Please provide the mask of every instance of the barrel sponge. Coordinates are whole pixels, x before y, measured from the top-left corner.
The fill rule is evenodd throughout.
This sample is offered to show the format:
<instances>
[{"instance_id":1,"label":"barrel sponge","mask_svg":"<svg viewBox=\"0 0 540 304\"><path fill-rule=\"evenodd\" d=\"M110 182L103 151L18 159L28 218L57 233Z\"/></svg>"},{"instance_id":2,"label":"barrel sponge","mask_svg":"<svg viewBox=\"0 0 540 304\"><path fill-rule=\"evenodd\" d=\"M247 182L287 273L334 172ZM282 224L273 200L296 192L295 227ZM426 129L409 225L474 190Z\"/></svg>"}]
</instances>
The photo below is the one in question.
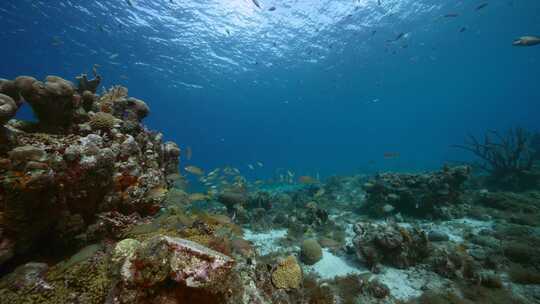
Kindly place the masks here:
<instances>
[{"instance_id":1,"label":"barrel sponge","mask_svg":"<svg viewBox=\"0 0 540 304\"><path fill-rule=\"evenodd\" d=\"M295 289L299 288L302 281L302 271L299 264L294 256L290 256L280 261L275 269L272 274L272 281L275 287L282 289Z\"/></svg>"},{"instance_id":2,"label":"barrel sponge","mask_svg":"<svg viewBox=\"0 0 540 304\"><path fill-rule=\"evenodd\" d=\"M307 239L309 240L304 240L301 247L301 256L302 262L308 265L312 265L318 262L322 257L322 249L318 242L316 240L312 239Z\"/></svg>"}]
</instances>

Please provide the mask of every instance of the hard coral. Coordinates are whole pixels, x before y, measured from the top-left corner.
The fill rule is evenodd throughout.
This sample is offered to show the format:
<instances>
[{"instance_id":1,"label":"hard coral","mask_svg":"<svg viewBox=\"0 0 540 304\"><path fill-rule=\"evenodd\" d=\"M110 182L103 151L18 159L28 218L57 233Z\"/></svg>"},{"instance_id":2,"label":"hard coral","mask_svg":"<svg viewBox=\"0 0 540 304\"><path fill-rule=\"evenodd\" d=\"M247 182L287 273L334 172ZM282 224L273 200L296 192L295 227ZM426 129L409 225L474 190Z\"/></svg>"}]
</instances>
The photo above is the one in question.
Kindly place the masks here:
<instances>
[{"instance_id":1,"label":"hard coral","mask_svg":"<svg viewBox=\"0 0 540 304\"><path fill-rule=\"evenodd\" d=\"M399 213L422 217L425 216L441 216L440 208L448 205L457 204L463 191L463 184L468 179L470 172L470 168L466 166L459 166L457 167L445 167L439 171L420 174L392 173L383 173L376 175L374 179L364 184L364 189L367 193L367 203L365 207L367 211L376 216L386 215L390 212L395 213Z\"/></svg>"},{"instance_id":2,"label":"hard coral","mask_svg":"<svg viewBox=\"0 0 540 304\"><path fill-rule=\"evenodd\" d=\"M301 258L302 262L308 265L312 265L318 262L322 257L322 249L318 242L316 240L312 239L307 239L309 240L304 240L301 247Z\"/></svg>"},{"instance_id":3,"label":"hard coral","mask_svg":"<svg viewBox=\"0 0 540 304\"><path fill-rule=\"evenodd\" d=\"M109 131L114 127L115 123L115 117L112 115L108 113L102 112L98 112L92 116L89 123L92 129L98 131L96 130L105 131Z\"/></svg>"},{"instance_id":4,"label":"hard coral","mask_svg":"<svg viewBox=\"0 0 540 304\"><path fill-rule=\"evenodd\" d=\"M299 264L294 256L290 256L278 262L276 269L272 273L272 282L274 286L280 289L295 289L299 288L302 281L302 271Z\"/></svg>"},{"instance_id":5,"label":"hard coral","mask_svg":"<svg viewBox=\"0 0 540 304\"><path fill-rule=\"evenodd\" d=\"M48 76L45 83L34 81L31 86L29 84L33 79L26 79L21 82L24 87L21 93L25 100L30 104L40 123L44 128L48 129L57 130L57 128L64 129L71 125L75 108L74 101L75 90L72 84L68 81L56 76Z\"/></svg>"},{"instance_id":6,"label":"hard coral","mask_svg":"<svg viewBox=\"0 0 540 304\"><path fill-rule=\"evenodd\" d=\"M430 254L430 245L425 232L415 229L404 228L392 223L370 224L372 223L358 223L353 227L356 235L353 241L356 249L358 258L374 269L380 262L400 268L407 268L420 262Z\"/></svg>"}]
</instances>

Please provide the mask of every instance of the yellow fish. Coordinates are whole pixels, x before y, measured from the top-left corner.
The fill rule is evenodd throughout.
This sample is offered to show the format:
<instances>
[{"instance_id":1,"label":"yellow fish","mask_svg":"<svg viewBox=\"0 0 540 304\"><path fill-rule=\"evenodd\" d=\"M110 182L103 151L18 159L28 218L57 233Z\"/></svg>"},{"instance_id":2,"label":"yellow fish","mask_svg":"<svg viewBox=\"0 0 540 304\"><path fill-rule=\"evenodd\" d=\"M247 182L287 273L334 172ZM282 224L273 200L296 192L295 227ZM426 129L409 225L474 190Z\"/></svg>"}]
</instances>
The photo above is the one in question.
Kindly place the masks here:
<instances>
[{"instance_id":1,"label":"yellow fish","mask_svg":"<svg viewBox=\"0 0 540 304\"><path fill-rule=\"evenodd\" d=\"M159 199L163 197L167 194L168 190L166 188L162 187L155 187L147 192L146 195L148 198L153 199Z\"/></svg>"},{"instance_id":2,"label":"yellow fish","mask_svg":"<svg viewBox=\"0 0 540 304\"><path fill-rule=\"evenodd\" d=\"M320 188L315 194L314 197L318 198L319 197L320 197L325 194L325 192L324 188Z\"/></svg>"},{"instance_id":3,"label":"yellow fish","mask_svg":"<svg viewBox=\"0 0 540 304\"><path fill-rule=\"evenodd\" d=\"M310 176L300 176L298 179L300 183L305 184L315 184L319 182L314 178Z\"/></svg>"},{"instance_id":4,"label":"yellow fish","mask_svg":"<svg viewBox=\"0 0 540 304\"><path fill-rule=\"evenodd\" d=\"M183 169L188 172L195 175L203 175L205 171L200 168L195 166L187 166Z\"/></svg>"},{"instance_id":5,"label":"yellow fish","mask_svg":"<svg viewBox=\"0 0 540 304\"><path fill-rule=\"evenodd\" d=\"M188 198L190 202L203 201L208 199L208 196L202 193L191 193Z\"/></svg>"}]
</instances>

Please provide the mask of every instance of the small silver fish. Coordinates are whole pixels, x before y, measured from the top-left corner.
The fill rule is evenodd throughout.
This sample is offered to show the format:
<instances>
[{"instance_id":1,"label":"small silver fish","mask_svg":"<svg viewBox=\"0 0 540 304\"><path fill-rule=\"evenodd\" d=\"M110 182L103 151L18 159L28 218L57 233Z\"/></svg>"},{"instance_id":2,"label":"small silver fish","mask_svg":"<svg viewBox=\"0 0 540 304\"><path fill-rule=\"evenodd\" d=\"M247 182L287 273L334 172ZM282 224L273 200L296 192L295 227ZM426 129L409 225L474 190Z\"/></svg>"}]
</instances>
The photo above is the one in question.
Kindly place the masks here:
<instances>
[{"instance_id":1,"label":"small silver fish","mask_svg":"<svg viewBox=\"0 0 540 304\"><path fill-rule=\"evenodd\" d=\"M512 45L517 46L532 46L540 44L540 37L534 36L523 36L513 41Z\"/></svg>"}]
</instances>

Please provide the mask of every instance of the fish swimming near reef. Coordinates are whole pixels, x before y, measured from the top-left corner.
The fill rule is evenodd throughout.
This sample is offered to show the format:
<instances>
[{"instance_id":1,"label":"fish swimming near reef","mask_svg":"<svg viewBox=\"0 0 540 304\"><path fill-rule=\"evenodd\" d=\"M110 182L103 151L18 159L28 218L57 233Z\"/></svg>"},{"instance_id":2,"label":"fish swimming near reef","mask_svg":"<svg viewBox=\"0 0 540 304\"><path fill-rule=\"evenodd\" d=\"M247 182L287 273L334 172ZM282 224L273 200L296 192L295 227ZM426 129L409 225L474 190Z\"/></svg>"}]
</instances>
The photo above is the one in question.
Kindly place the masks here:
<instances>
[{"instance_id":1,"label":"fish swimming near reef","mask_svg":"<svg viewBox=\"0 0 540 304\"><path fill-rule=\"evenodd\" d=\"M191 193L188 198L190 202L204 201L208 199L208 196L206 194L200 193Z\"/></svg>"},{"instance_id":2,"label":"fish swimming near reef","mask_svg":"<svg viewBox=\"0 0 540 304\"><path fill-rule=\"evenodd\" d=\"M129 5L127 6L133 7L133 4L131 0L126 0L126 3Z\"/></svg>"},{"instance_id":3,"label":"fish swimming near reef","mask_svg":"<svg viewBox=\"0 0 540 304\"><path fill-rule=\"evenodd\" d=\"M183 169L188 172L195 175L203 175L205 171L200 168L195 166L187 166Z\"/></svg>"},{"instance_id":4,"label":"fish swimming near reef","mask_svg":"<svg viewBox=\"0 0 540 304\"><path fill-rule=\"evenodd\" d=\"M382 208L382 211L385 213L389 213L395 210L395 207L394 206L389 204L385 204Z\"/></svg>"},{"instance_id":5,"label":"fish swimming near reef","mask_svg":"<svg viewBox=\"0 0 540 304\"><path fill-rule=\"evenodd\" d=\"M399 158L400 154L397 152L385 152L384 155L383 155L385 159L392 159Z\"/></svg>"},{"instance_id":6,"label":"fish swimming near reef","mask_svg":"<svg viewBox=\"0 0 540 304\"><path fill-rule=\"evenodd\" d=\"M208 176L211 177L216 175L220 170L220 168L217 168L208 173Z\"/></svg>"},{"instance_id":7,"label":"fish swimming near reef","mask_svg":"<svg viewBox=\"0 0 540 304\"><path fill-rule=\"evenodd\" d=\"M51 45L54 46L60 46L64 44L64 43L61 39L60 37L56 36L55 35L52 39Z\"/></svg>"},{"instance_id":8,"label":"fish swimming near reef","mask_svg":"<svg viewBox=\"0 0 540 304\"><path fill-rule=\"evenodd\" d=\"M405 37L406 37L406 33L402 32L400 33L392 40L387 40L387 42L396 42Z\"/></svg>"},{"instance_id":9,"label":"fish swimming near reef","mask_svg":"<svg viewBox=\"0 0 540 304\"><path fill-rule=\"evenodd\" d=\"M488 6L488 3L486 2L484 3L483 3L477 6L475 10L477 10L477 11L482 9Z\"/></svg>"},{"instance_id":10,"label":"fish swimming near reef","mask_svg":"<svg viewBox=\"0 0 540 304\"><path fill-rule=\"evenodd\" d=\"M300 183L308 185L313 184L319 183L318 182L318 180L317 180L311 176L300 176L298 179Z\"/></svg>"},{"instance_id":11,"label":"fish swimming near reef","mask_svg":"<svg viewBox=\"0 0 540 304\"><path fill-rule=\"evenodd\" d=\"M262 162L256 162L256 163L259 167L263 167L264 166Z\"/></svg>"},{"instance_id":12,"label":"fish swimming near reef","mask_svg":"<svg viewBox=\"0 0 540 304\"><path fill-rule=\"evenodd\" d=\"M192 156L192 148L189 146L187 146L186 151L186 158L187 160L191 160Z\"/></svg>"},{"instance_id":13,"label":"fish swimming near reef","mask_svg":"<svg viewBox=\"0 0 540 304\"><path fill-rule=\"evenodd\" d=\"M251 164L249 164L247 165L250 170L254 170L255 169L253 165Z\"/></svg>"},{"instance_id":14,"label":"fish swimming near reef","mask_svg":"<svg viewBox=\"0 0 540 304\"><path fill-rule=\"evenodd\" d=\"M325 194L325 190L324 188L320 188L314 195L315 199L316 198L323 196Z\"/></svg>"},{"instance_id":15,"label":"fish swimming near reef","mask_svg":"<svg viewBox=\"0 0 540 304\"><path fill-rule=\"evenodd\" d=\"M166 188L162 187L156 187L150 190L146 193L146 197L152 199L159 199L163 197L167 194L168 190Z\"/></svg>"},{"instance_id":16,"label":"fish swimming near reef","mask_svg":"<svg viewBox=\"0 0 540 304\"><path fill-rule=\"evenodd\" d=\"M532 46L540 44L540 37L534 36L523 36L513 41L512 45L517 46Z\"/></svg>"},{"instance_id":17,"label":"fish swimming near reef","mask_svg":"<svg viewBox=\"0 0 540 304\"><path fill-rule=\"evenodd\" d=\"M450 13L446 14L442 17L449 18L454 18L459 16L459 14L455 13Z\"/></svg>"},{"instance_id":18,"label":"fish swimming near reef","mask_svg":"<svg viewBox=\"0 0 540 304\"><path fill-rule=\"evenodd\" d=\"M277 7L273 6L269 8L268 11L274 11L277 9L275 8Z\"/></svg>"}]
</instances>

